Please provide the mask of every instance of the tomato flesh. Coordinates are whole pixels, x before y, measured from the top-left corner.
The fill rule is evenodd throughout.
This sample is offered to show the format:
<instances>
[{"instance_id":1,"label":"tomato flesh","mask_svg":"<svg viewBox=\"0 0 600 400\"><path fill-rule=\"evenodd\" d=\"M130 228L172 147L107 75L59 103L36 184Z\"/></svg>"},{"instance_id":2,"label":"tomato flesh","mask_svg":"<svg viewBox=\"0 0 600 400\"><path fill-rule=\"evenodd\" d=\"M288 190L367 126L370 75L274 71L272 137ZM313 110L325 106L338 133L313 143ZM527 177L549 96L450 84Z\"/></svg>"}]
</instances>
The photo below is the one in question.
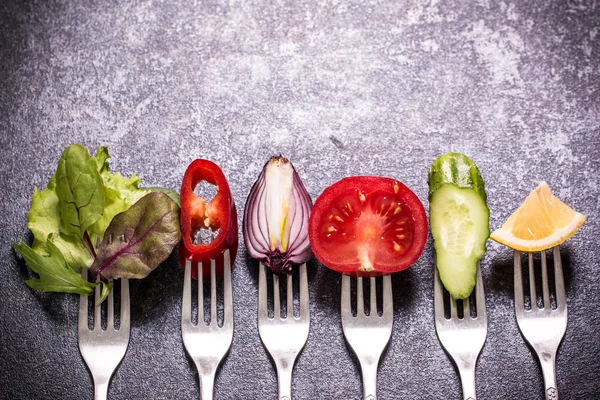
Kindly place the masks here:
<instances>
[{"instance_id":1,"label":"tomato flesh","mask_svg":"<svg viewBox=\"0 0 600 400\"><path fill-rule=\"evenodd\" d=\"M421 254L427 240L427 218L423 205L415 194L401 182L390 178L378 177L351 177L343 179L326 189L316 201L311 214L309 226L309 233L311 245L316 256L326 266L341 273L362 276L376 276L401 271L411 266Z\"/></svg>"}]
</instances>

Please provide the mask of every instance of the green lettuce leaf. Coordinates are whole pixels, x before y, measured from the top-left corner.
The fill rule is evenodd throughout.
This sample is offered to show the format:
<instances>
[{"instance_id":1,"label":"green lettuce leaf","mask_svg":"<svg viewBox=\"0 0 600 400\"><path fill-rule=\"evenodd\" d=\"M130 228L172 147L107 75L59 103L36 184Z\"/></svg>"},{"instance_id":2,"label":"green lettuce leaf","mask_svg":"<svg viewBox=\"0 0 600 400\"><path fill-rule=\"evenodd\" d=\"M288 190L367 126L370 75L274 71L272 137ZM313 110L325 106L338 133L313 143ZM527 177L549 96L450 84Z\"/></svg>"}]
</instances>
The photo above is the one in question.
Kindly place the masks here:
<instances>
[{"instance_id":1,"label":"green lettuce leaf","mask_svg":"<svg viewBox=\"0 0 600 400\"><path fill-rule=\"evenodd\" d=\"M110 158L107 147L105 146L101 146L97 148L95 159L96 157L98 167L98 171L101 173L109 170L109 165L107 161L108 158Z\"/></svg>"},{"instance_id":2,"label":"green lettuce leaf","mask_svg":"<svg viewBox=\"0 0 600 400\"><path fill-rule=\"evenodd\" d=\"M34 237L32 248L35 252L42 256L49 256L47 241L52 242L62 254L68 267L79 273L82 267L89 267L93 261L93 256L83 240L77 236L70 236L60 233L59 200L54 191L47 189L40 191L35 188L32 198L31 206L28 215L28 227L31 231Z\"/></svg>"},{"instance_id":3,"label":"green lettuce leaf","mask_svg":"<svg viewBox=\"0 0 600 400\"><path fill-rule=\"evenodd\" d=\"M64 151L59 161L55 179L56 185L55 191L59 200L59 209L61 221L60 229L62 233L83 238L87 229L101 218L104 212L105 204L105 193L103 181L98 170L97 158L91 156L86 148L78 144L72 144Z\"/></svg>"},{"instance_id":4,"label":"green lettuce leaf","mask_svg":"<svg viewBox=\"0 0 600 400\"><path fill-rule=\"evenodd\" d=\"M126 211L116 216L112 221L98 250L96 258L90 269L94 274L100 274L104 279L119 278L129 278L140 279L145 277L169 256L181 239L179 220L180 208L167 194L160 192L152 192L141 199ZM126 240L120 240L123 236Z\"/></svg>"},{"instance_id":5,"label":"green lettuce leaf","mask_svg":"<svg viewBox=\"0 0 600 400\"><path fill-rule=\"evenodd\" d=\"M113 218L117 215L127 210L140 199L150 192L150 190L139 188L141 181L135 174L128 178L119 173L110 173L107 160L110 156L106 147L100 146L96 153L96 157L98 165L98 169L104 185L104 193L105 201L104 212L101 218L88 228L88 233L93 244L99 243L103 238L105 232Z\"/></svg>"},{"instance_id":6,"label":"green lettuce leaf","mask_svg":"<svg viewBox=\"0 0 600 400\"><path fill-rule=\"evenodd\" d=\"M24 259L27 264L33 271L39 275L40 279L28 280L25 282L29 287L46 292L61 292L74 293L82 295L92 295L94 287L98 284L88 282L72 269L67 266L64 258L60 250L49 240L46 244L49 255L48 257L43 257L28 246L23 243L14 243L14 248Z\"/></svg>"},{"instance_id":7,"label":"green lettuce leaf","mask_svg":"<svg viewBox=\"0 0 600 400\"><path fill-rule=\"evenodd\" d=\"M99 298L96 303L96 305L100 305L103 301L107 299L114 285L114 281L110 281L106 282L101 280L100 283L102 284L101 293L101 294Z\"/></svg>"}]
</instances>

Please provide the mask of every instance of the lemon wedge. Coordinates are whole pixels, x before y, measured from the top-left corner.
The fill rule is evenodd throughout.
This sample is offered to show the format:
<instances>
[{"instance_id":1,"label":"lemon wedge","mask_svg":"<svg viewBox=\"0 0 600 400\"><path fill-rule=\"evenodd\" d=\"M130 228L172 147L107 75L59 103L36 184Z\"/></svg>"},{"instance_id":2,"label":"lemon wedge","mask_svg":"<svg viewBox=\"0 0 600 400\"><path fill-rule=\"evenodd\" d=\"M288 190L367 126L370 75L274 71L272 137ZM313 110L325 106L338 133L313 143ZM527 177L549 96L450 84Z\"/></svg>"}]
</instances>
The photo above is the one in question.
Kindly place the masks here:
<instances>
[{"instance_id":1,"label":"lemon wedge","mask_svg":"<svg viewBox=\"0 0 600 400\"><path fill-rule=\"evenodd\" d=\"M523 203L506 221L501 228L493 232L490 236L493 240L519 251L530 252L541 251L559 245L575 234L586 220L585 216L577 212L554 196L546 182L541 182L527 197Z\"/></svg>"}]
</instances>

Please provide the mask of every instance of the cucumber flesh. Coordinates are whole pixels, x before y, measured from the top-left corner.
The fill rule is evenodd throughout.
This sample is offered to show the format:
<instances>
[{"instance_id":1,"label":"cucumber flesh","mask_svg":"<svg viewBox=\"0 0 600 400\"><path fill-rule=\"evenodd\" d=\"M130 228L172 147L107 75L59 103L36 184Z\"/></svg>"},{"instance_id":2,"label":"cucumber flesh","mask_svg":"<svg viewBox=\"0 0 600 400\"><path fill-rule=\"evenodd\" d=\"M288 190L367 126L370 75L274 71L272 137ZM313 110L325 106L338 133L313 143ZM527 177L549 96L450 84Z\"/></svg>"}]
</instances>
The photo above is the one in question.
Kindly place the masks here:
<instances>
[{"instance_id":1,"label":"cucumber flesh","mask_svg":"<svg viewBox=\"0 0 600 400\"><path fill-rule=\"evenodd\" d=\"M459 187L452 183L446 183L438 186L430 198L430 222L436 256L436 263L442 283L454 299L467 298L471 293L475 285L477 264L486 251L485 244L489 235L489 211L484 197L479 190L466 187Z\"/></svg>"}]
</instances>

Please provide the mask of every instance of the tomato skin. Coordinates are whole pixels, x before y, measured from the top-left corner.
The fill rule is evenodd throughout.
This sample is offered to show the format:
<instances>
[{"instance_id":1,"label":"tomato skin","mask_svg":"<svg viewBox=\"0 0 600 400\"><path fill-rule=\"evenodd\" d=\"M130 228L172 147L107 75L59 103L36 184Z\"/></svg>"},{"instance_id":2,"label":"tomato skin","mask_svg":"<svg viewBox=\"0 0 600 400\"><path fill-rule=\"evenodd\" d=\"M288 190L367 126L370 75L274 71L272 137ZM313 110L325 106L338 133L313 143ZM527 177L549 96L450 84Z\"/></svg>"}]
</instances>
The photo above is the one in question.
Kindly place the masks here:
<instances>
[{"instance_id":1,"label":"tomato skin","mask_svg":"<svg viewBox=\"0 0 600 400\"><path fill-rule=\"evenodd\" d=\"M356 276L378 276L398 272L408 268L419 258L423 251L428 237L428 224L426 212L420 200L407 186L395 179L383 177L365 176L354 176L345 178L325 189L315 202L309 221L309 239L314 253L321 263L333 270L344 274ZM337 254L331 251L333 245L324 243L323 233L324 228L331 220L332 212L338 203L348 201L355 208L359 201L376 204L377 198L392 198L401 202L408 223L411 227L409 246L396 256L382 257L372 260L372 264L367 271L359 260L352 262L346 262ZM355 223L354 232L354 239L339 245L348 247L356 243L356 247L361 246L361 232L371 227L360 223ZM366 211L366 207L361 213L374 215L372 211ZM360 195L355 201L356 194ZM373 200L368 199L372 194ZM384 218L377 215L375 218ZM394 253L388 250L387 254ZM392 242L388 241L390 247Z\"/></svg>"},{"instance_id":2,"label":"tomato skin","mask_svg":"<svg viewBox=\"0 0 600 400\"><path fill-rule=\"evenodd\" d=\"M222 275L223 265L223 258L222 254L226 249L230 249L230 260L233 267L237 253L238 239L237 210L226 178L221 169L214 163L208 160L196 159L187 168L183 178L180 194L181 210L180 220L182 239L179 249L180 264L184 267L187 260L192 261L192 276L197 279L197 272L196 263L203 262L203 279L210 277L210 259L216 259L216 271L218 275ZM204 222L209 217L210 227L220 230L218 234L209 244L193 244L193 238L197 231L205 226ZM195 188L202 180L217 186L217 195L206 205L199 201L199 197L194 192ZM202 215L203 211L208 214Z\"/></svg>"}]
</instances>

